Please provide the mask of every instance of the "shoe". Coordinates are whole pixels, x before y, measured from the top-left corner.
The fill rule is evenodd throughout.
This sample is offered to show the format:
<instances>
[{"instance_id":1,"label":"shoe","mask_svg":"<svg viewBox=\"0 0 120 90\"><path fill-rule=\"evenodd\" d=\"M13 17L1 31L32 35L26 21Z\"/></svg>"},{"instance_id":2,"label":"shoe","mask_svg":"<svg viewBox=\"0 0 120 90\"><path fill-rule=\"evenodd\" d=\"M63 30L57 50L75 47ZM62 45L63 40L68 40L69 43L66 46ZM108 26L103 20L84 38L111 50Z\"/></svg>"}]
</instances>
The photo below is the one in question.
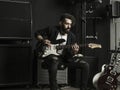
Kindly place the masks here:
<instances>
[{"instance_id":1,"label":"shoe","mask_svg":"<svg viewBox=\"0 0 120 90\"><path fill-rule=\"evenodd\" d=\"M57 88L57 90L63 90L61 88Z\"/></svg>"},{"instance_id":2,"label":"shoe","mask_svg":"<svg viewBox=\"0 0 120 90\"><path fill-rule=\"evenodd\" d=\"M87 88L83 87L81 87L80 90L87 90Z\"/></svg>"},{"instance_id":3,"label":"shoe","mask_svg":"<svg viewBox=\"0 0 120 90\"><path fill-rule=\"evenodd\" d=\"M57 90L62 90L60 86L59 87L58 85Z\"/></svg>"}]
</instances>

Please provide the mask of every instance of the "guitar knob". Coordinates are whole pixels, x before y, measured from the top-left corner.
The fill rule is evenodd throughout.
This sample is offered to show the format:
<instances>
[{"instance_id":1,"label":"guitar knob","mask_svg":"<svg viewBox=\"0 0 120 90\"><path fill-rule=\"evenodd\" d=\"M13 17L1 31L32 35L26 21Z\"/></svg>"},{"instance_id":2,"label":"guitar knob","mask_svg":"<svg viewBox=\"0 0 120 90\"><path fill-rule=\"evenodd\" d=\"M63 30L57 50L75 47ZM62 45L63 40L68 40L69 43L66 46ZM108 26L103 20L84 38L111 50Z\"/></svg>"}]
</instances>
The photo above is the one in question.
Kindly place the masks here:
<instances>
[{"instance_id":1,"label":"guitar knob","mask_svg":"<svg viewBox=\"0 0 120 90\"><path fill-rule=\"evenodd\" d=\"M111 70L113 68L109 67L108 69Z\"/></svg>"}]
</instances>

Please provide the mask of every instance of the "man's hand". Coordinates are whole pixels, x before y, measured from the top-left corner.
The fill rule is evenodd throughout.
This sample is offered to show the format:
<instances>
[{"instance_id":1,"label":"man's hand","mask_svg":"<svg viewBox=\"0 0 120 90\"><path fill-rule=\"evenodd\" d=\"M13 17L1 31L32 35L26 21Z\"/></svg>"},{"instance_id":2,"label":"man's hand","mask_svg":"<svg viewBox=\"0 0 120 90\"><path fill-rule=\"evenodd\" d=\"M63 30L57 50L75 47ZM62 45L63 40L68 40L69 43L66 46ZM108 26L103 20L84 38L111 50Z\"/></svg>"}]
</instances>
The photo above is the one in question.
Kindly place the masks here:
<instances>
[{"instance_id":1,"label":"man's hand","mask_svg":"<svg viewBox=\"0 0 120 90\"><path fill-rule=\"evenodd\" d=\"M45 39L44 41L44 45L45 44L49 46L51 46L51 41L47 39Z\"/></svg>"},{"instance_id":2,"label":"man's hand","mask_svg":"<svg viewBox=\"0 0 120 90\"><path fill-rule=\"evenodd\" d=\"M73 46L72 44L72 49L74 54L77 54L79 50L79 46L76 42Z\"/></svg>"},{"instance_id":3,"label":"man's hand","mask_svg":"<svg viewBox=\"0 0 120 90\"><path fill-rule=\"evenodd\" d=\"M43 38L41 35L37 35L37 39L40 41L44 39Z\"/></svg>"},{"instance_id":4,"label":"man's hand","mask_svg":"<svg viewBox=\"0 0 120 90\"><path fill-rule=\"evenodd\" d=\"M51 41L47 39L42 39L44 38L40 35L38 35L37 38L39 41L43 41L43 43L49 46L51 45Z\"/></svg>"}]
</instances>

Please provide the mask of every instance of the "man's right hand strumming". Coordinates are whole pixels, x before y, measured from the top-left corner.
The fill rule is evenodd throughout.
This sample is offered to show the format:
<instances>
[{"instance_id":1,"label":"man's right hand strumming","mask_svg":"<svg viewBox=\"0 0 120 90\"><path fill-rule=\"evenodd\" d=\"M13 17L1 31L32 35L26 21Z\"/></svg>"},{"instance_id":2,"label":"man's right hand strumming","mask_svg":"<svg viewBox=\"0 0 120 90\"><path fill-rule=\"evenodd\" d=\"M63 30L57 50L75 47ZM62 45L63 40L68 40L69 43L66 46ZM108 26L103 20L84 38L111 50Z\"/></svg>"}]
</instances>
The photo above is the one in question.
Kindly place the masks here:
<instances>
[{"instance_id":1,"label":"man's right hand strumming","mask_svg":"<svg viewBox=\"0 0 120 90\"><path fill-rule=\"evenodd\" d=\"M47 39L46 39L42 41L45 43L43 44L50 46L51 46L51 41Z\"/></svg>"}]
</instances>

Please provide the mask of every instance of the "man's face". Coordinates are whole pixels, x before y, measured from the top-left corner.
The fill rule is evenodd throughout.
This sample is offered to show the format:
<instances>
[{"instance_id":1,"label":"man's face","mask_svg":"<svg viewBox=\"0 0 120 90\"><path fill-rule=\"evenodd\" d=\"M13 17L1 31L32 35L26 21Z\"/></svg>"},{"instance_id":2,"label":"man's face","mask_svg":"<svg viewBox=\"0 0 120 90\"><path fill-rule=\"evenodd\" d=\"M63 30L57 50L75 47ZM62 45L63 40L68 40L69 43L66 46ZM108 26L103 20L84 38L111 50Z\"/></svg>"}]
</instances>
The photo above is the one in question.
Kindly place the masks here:
<instances>
[{"instance_id":1,"label":"man's face","mask_svg":"<svg viewBox=\"0 0 120 90\"><path fill-rule=\"evenodd\" d=\"M65 33L69 32L72 26L72 20L67 18L65 18L65 19L62 23L62 29L63 29Z\"/></svg>"}]
</instances>

